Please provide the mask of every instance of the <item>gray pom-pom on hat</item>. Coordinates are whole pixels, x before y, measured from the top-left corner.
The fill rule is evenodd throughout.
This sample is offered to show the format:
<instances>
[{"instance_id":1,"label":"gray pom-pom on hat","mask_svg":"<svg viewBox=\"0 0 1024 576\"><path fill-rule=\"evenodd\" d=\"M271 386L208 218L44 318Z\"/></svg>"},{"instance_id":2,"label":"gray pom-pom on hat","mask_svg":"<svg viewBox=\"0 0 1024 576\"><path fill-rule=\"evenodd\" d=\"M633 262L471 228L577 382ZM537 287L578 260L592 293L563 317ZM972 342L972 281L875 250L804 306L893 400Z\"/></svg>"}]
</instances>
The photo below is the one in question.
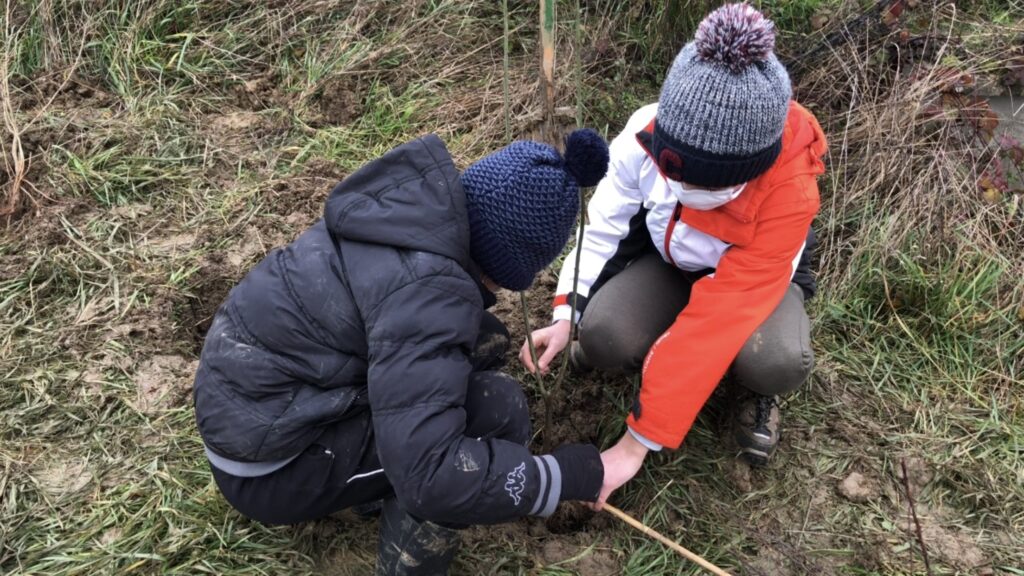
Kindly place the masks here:
<instances>
[{"instance_id":1,"label":"gray pom-pom on hat","mask_svg":"<svg viewBox=\"0 0 1024 576\"><path fill-rule=\"evenodd\" d=\"M673 177L697 186L716 187L731 186L752 180L770 168L781 150L781 138L792 94L789 76L774 54L775 39L774 24L746 2L721 6L707 16L700 24L694 38L677 56L663 84L655 124L654 146L656 158L665 158L673 167Z\"/></svg>"},{"instance_id":2,"label":"gray pom-pom on hat","mask_svg":"<svg viewBox=\"0 0 1024 576\"><path fill-rule=\"evenodd\" d=\"M694 38L694 43L698 54L704 61L721 63L734 73L739 73L756 62L766 61L773 53L775 44L774 23L766 19L759 11L744 3L727 5L711 13L700 24Z\"/></svg>"}]
</instances>

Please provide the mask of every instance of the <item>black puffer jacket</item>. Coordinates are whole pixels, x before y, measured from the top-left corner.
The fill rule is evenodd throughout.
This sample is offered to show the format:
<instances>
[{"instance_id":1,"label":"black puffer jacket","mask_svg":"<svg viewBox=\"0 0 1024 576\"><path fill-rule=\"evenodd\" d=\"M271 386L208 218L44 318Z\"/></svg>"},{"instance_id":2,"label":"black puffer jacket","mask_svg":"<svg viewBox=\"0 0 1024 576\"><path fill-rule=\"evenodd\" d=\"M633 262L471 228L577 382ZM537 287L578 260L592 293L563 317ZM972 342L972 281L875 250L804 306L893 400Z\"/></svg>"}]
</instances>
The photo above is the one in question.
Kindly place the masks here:
<instances>
[{"instance_id":1,"label":"black puffer jacket","mask_svg":"<svg viewBox=\"0 0 1024 576\"><path fill-rule=\"evenodd\" d=\"M535 457L523 446L501 440L479 440L463 436L466 416L462 407L471 368L468 357L476 340L483 308L480 290L470 274L469 233L465 196L457 171L445 147L436 136L428 136L399 147L354 173L335 188L326 203L325 218L289 245L273 251L235 287L217 313L206 340L195 385L195 405L200 433L209 450L233 460L256 462L279 460L298 454L318 437L324 427L370 405L373 438L383 467L400 501L409 512L429 520L465 523L491 523L529 514L551 513L560 498L594 498L603 478L597 453ZM560 492L562 469L575 476L570 484L589 494ZM367 436L351 439L354 447L364 446ZM352 450L353 470L360 450ZM470 459L476 466L457 465Z\"/></svg>"}]
</instances>

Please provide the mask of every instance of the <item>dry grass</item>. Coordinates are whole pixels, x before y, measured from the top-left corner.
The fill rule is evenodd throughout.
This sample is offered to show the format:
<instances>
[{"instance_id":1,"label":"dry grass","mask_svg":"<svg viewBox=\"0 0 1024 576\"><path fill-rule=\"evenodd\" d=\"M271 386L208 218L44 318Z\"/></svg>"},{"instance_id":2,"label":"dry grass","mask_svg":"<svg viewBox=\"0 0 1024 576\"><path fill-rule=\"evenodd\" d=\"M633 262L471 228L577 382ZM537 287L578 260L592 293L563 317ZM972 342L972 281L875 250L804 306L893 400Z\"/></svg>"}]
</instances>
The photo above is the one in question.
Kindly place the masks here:
<instances>
[{"instance_id":1,"label":"dry grass","mask_svg":"<svg viewBox=\"0 0 1024 576\"><path fill-rule=\"evenodd\" d=\"M213 1L39 0L10 4L4 35L5 162L18 138L25 161L16 212L0 237L0 570L15 574L142 573L368 573L373 560L375 524L327 520L295 528L267 528L241 518L220 498L206 468L189 403L190 374L211 313L233 284L269 249L291 239L318 217L329 188L338 179L395 144L428 131L440 133L462 165L504 143L501 3L343 1L240 3ZM909 528L899 463L906 458L926 544L938 573L1024 574L1024 400L1023 387L1024 229L1020 191L985 198L977 178L993 156L949 97L943 115L932 113L950 79L929 62L983 76L1008 65L1023 29L1024 8L1016 1L975 4L973 14L913 10L914 32L934 38L924 51L891 67L882 37L865 35L815 58L797 90L823 121L832 143L819 230L822 295L811 305L819 366L811 383L788 402L785 443L774 466L755 472L739 464L723 441L726 395L716 395L682 450L657 456L618 498L620 507L712 561L742 574L921 574L924 568ZM632 109L657 97L658 81L684 31L673 25L701 3L637 3L584 2L583 44L573 43L575 2L560 3L556 104L568 126L580 95L585 123L614 135ZM546 574L694 574L667 550L605 517L570 510L551 524L532 521L469 531L457 573ZM633 382L569 376L560 393L560 435L605 443L620 434ZM539 135L541 116L535 6L511 2L510 109L514 134ZM849 15L863 8L853 2L762 2L778 21L798 24L819 9ZM546 319L552 280L546 278L529 294L536 324ZM522 337L517 299L506 299L498 310ZM789 31L782 48L796 54L816 39ZM863 498L839 487L854 471L863 475ZM0 176L5 193L19 172L9 161ZM572 76L577 53L583 78Z\"/></svg>"}]
</instances>

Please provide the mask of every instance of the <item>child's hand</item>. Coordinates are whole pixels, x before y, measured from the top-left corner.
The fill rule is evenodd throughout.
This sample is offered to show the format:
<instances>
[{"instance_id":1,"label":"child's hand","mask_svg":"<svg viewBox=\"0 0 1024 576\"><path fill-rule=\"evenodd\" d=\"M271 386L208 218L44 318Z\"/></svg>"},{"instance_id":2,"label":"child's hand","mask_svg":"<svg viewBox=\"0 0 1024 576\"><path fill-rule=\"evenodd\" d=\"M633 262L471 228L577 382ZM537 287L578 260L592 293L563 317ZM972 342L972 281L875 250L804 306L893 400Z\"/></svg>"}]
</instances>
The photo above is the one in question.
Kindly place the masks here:
<instances>
[{"instance_id":1,"label":"child's hand","mask_svg":"<svg viewBox=\"0 0 1024 576\"><path fill-rule=\"evenodd\" d=\"M553 359L568 345L571 334L571 326L568 320L560 320L551 326L532 332L532 338L538 358L538 363L542 374L547 374ZM529 372L533 373L536 369L530 351L528 340L523 345L519 356L520 360Z\"/></svg>"},{"instance_id":2,"label":"child's hand","mask_svg":"<svg viewBox=\"0 0 1024 576\"><path fill-rule=\"evenodd\" d=\"M600 511L610 495L616 490L634 477L639 470L649 450L641 444L627 431L617 444L602 453L601 457L604 468L604 480L600 494L596 503L589 506L596 511Z\"/></svg>"}]
</instances>

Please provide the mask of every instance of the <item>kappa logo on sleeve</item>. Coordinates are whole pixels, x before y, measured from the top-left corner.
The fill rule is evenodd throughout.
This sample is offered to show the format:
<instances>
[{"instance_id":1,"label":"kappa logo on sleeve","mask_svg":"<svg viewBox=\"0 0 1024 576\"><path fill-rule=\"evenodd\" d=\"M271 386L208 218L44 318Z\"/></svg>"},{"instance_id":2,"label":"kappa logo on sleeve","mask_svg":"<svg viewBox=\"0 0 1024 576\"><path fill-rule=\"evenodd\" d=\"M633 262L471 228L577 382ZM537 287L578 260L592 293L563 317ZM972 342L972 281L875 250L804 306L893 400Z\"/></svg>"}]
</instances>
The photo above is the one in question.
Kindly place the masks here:
<instances>
[{"instance_id":1,"label":"kappa logo on sleeve","mask_svg":"<svg viewBox=\"0 0 1024 576\"><path fill-rule=\"evenodd\" d=\"M526 477L525 476L525 462L523 462L507 475L507 480L505 488L517 507L520 503L522 493L525 488Z\"/></svg>"}]
</instances>

